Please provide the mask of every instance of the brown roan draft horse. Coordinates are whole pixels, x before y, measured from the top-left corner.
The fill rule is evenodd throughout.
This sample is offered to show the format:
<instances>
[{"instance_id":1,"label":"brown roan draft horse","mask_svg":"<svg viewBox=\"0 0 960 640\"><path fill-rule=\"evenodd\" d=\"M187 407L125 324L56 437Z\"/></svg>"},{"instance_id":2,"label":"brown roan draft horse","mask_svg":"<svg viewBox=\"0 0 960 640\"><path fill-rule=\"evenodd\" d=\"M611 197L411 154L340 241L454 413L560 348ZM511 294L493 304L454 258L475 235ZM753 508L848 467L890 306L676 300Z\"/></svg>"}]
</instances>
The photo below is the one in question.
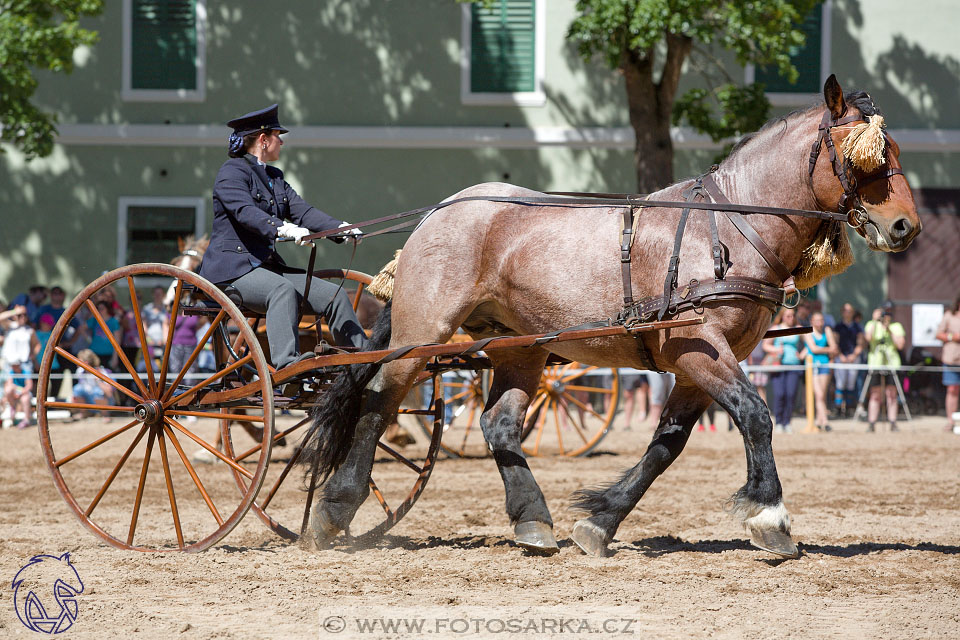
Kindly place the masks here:
<instances>
[{"instance_id":1,"label":"brown roan draft horse","mask_svg":"<svg viewBox=\"0 0 960 640\"><path fill-rule=\"evenodd\" d=\"M537 554L558 552L549 509L520 449L521 424L549 353L597 366L655 368L676 373L676 382L647 450L637 464L608 486L577 491L573 507L586 513L574 526L572 538L586 554L604 555L619 526L653 482L679 456L699 416L713 400L729 413L742 435L746 449L747 481L728 501L727 510L742 521L754 545L784 557L797 556L771 446L772 425L767 408L738 364L760 342L772 319L775 297L761 294L705 296L695 305L682 305L685 286L713 282L718 274L730 284L768 283L782 300L784 280L805 287L848 266L849 246L841 222L797 215L744 215L762 241L749 241L727 212L716 215L719 258L715 260L709 212L691 209L677 257L672 263L682 208L650 207L637 212L629 278L635 295L655 300L662 295L669 265L678 264L672 301L661 316L687 318L701 312L705 323L662 331L489 351L495 374L480 424L505 485L506 509L518 545ZM620 315L625 299L621 268L622 209L608 205L546 206L534 201L543 194L507 184L491 183L472 186L450 199L472 196L515 197L519 202L469 201L436 210L412 233L398 261L392 304L380 317L373 339L376 348L444 342L461 326L474 338L547 332ZM898 163L899 148L882 129L882 117L868 94L856 91L845 96L833 75L824 86L825 103L775 119L740 142L722 165L700 179L714 202L845 213L872 250L896 252L906 249L922 228L910 188ZM311 512L307 543L325 549L348 524L367 495L376 444L425 362L403 358L383 365L357 365L346 371L316 413L303 456L324 487ZM697 182L688 179L646 197L650 200L683 202ZM855 141L873 148L856 151Z\"/></svg>"}]
</instances>

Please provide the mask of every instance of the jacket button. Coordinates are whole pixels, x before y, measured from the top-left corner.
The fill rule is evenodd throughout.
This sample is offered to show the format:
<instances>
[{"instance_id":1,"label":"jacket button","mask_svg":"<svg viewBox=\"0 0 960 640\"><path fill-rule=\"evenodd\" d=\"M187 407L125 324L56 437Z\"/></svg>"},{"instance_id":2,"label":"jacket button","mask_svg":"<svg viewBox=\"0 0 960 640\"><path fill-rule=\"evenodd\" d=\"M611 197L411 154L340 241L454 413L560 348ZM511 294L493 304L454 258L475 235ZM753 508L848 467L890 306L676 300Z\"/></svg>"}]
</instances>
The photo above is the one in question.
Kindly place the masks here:
<instances>
[{"instance_id":1,"label":"jacket button","mask_svg":"<svg viewBox=\"0 0 960 640\"><path fill-rule=\"evenodd\" d=\"M242 249L241 245L240 247L239 245L237 248L238 251L241 251Z\"/></svg>"}]
</instances>

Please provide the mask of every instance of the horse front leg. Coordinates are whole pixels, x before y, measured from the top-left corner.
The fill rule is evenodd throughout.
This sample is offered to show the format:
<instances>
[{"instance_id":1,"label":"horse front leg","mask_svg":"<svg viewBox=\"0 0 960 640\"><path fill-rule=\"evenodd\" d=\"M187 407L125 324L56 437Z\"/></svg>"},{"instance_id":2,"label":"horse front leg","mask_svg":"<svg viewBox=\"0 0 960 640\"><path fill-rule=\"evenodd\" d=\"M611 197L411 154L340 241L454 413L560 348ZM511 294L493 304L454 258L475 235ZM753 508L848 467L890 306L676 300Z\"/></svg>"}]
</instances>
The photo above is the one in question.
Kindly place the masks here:
<instances>
[{"instance_id":1,"label":"horse front leg","mask_svg":"<svg viewBox=\"0 0 960 640\"><path fill-rule=\"evenodd\" d=\"M526 349L517 354L499 353L490 356L494 361L494 374L489 396L480 422L484 437L496 463L504 484L506 510L514 531L516 543L528 551L543 555L552 555L560 550L552 531L553 522L541 490L533 476L521 448L520 435L527 408L538 386L547 354L539 350Z\"/></svg>"},{"instance_id":2,"label":"horse front leg","mask_svg":"<svg viewBox=\"0 0 960 640\"><path fill-rule=\"evenodd\" d=\"M685 381L679 380L669 396L650 444L638 464L624 473L618 481L608 486L597 489L583 489L574 494L574 508L585 511L591 515L576 522L572 535L573 541L587 554L601 557L607 554L607 548L621 523L634 508L652 483L681 453L687 441L693 426L712 400L705 392Z\"/></svg>"},{"instance_id":3,"label":"horse front leg","mask_svg":"<svg viewBox=\"0 0 960 640\"><path fill-rule=\"evenodd\" d=\"M740 368L736 366L734 381L715 396L718 403L730 415L741 432L745 446L747 462L747 481L727 502L725 509L741 521L751 536L751 543L764 550L786 557L798 557L798 547L792 539L790 517L782 499L782 488L778 476L772 448L772 437L773 427L768 409L756 389Z\"/></svg>"}]
</instances>

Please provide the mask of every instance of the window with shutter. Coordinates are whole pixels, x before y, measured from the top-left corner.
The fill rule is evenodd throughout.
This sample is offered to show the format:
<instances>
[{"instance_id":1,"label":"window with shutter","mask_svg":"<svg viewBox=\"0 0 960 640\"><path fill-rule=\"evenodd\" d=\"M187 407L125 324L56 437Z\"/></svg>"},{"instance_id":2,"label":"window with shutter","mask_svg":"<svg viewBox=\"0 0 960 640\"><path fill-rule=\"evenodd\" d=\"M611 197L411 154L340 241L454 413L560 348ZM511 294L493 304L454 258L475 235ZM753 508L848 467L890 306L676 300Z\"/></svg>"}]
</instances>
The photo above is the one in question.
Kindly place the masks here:
<instances>
[{"instance_id":1,"label":"window with shutter","mask_svg":"<svg viewBox=\"0 0 960 640\"><path fill-rule=\"evenodd\" d=\"M203 198L132 197L123 197L119 199L118 216L118 266L147 262L167 263L179 253L178 240L189 235L201 235L205 227Z\"/></svg>"},{"instance_id":2,"label":"window with shutter","mask_svg":"<svg viewBox=\"0 0 960 640\"><path fill-rule=\"evenodd\" d=\"M203 31L202 18L205 14L204 0L124 0L125 17L124 34L124 80L125 98L129 100L203 100L204 62Z\"/></svg>"},{"instance_id":3,"label":"window with shutter","mask_svg":"<svg viewBox=\"0 0 960 640\"><path fill-rule=\"evenodd\" d=\"M819 93L822 88L821 70L822 66L821 62L823 17L823 7L817 6L811 12L800 27L807 38L804 47L795 47L790 50L790 59L799 72L797 82L792 84L785 78L779 75L775 66L757 67L755 81L765 83L767 93Z\"/></svg>"},{"instance_id":4,"label":"window with shutter","mask_svg":"<svg viewBox=\"0 0 960 640\"><path fill-rule=\"evenodd\" d=\"M496 0L491 3L473 3L464 7L462 97L466 104L504 104L541 105L545 101L541 88L544 66L544 0Z\"/></svg>"}]
</instances>

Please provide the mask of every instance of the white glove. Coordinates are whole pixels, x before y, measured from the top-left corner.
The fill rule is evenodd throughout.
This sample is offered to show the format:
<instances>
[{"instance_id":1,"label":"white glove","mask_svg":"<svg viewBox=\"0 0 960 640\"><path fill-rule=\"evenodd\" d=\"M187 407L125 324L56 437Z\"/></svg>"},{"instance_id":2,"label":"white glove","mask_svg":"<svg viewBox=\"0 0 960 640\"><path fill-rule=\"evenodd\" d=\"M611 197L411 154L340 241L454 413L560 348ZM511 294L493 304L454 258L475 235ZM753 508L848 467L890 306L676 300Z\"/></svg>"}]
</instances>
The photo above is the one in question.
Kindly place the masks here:
<instances>
[{"instance_id":1,"label":"white glove","mask_svg":"<svg viewBox=\"0 0 960 640\"><path fill-rule=\"evenodd\" d=\"M356 236L350 239L356 240L354 241L359 244L364 234L359 228L354 227L343 232L344 236ZM352 223L344 221L340 224L338 228L344 228L342 227L352 226Z\"/></svg>"},{"instance_id":2,"label":"white glove","mask_svg":"<svg viewBox=\"0 0 960 640\"><path fill-rule=\"evenodd\" d=\"M277 229L277 236L281 238L289 238L294 240L297 244L302 246L307 245L312 245L312 241L306 240L305 242L304 237L311 234L310 230L296 225L290 222L286 222Z\"/></svg>"}]
</instances>

